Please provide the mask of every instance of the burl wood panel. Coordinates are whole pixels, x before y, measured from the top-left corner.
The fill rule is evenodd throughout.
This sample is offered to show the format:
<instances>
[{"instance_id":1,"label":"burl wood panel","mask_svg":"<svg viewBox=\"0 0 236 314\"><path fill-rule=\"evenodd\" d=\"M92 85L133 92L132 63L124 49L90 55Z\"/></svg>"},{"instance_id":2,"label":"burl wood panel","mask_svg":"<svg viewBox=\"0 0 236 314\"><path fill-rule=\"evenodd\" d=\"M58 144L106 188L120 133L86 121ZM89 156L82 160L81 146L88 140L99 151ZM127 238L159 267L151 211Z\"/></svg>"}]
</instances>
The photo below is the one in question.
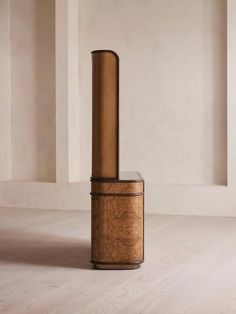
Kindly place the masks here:
<instances>
[{"instance_id":1,"label":"burl wood panel","mask_svg":"<svg viewBox=\"0 0 236 314\"><path fill-rule=\"evenodd\" d=\"M94 182L91 183L91 189L92 193L142 193L144 188L144 182L142 181L138 182L131 182L133 183L127 182L128 183L122 182L123 183L116 182L112 183Z\"/></svg>"},{"instance_id":2,"label":"burl wood panel","mask_svg":"<svg viewBox=\"0 0 236 314\"><path fill-rule=\"evenodd\" d=\"M144 257L143 240L143 195L137 196L98 196L92 195L92 241L91 260L92 262L117 263L135 263L142 262Z\"/></svg>"},{"instance_id":3,"label":"burl wood panel","mask_svg":"<svg viewBox=\"0 0 236 314\"><path fill-rule=\"evenodd\" d=\"M118 157L118 133L119 129L118 112L119 92L118 88L119 62L118 56L114 52L108 51L94 51L92 54L92 131L92 177L105 178L103 177L114 178L118 178L118 167L119 162Z\"/></svg>"}]
</instances>

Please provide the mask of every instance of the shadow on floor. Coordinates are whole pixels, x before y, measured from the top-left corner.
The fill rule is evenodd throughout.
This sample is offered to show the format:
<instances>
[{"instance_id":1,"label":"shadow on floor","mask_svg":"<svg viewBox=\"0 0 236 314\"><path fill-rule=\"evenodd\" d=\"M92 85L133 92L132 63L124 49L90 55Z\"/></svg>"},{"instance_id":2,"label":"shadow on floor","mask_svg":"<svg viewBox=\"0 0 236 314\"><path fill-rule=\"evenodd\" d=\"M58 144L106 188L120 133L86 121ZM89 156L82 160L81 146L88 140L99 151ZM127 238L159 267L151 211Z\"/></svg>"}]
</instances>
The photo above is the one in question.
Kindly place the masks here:
<instances>
[{"instance_id":1,"label":"shadow on floor","mask_svg":"<svg viewBox=\"0 0 236 314\"><path fill-rule=\"evenodd\" d=\"M84 240L59 237L40 233L35 233L27 232L17 234L15 230L5 230L3 237L0 238L0 262L17 263L21 263L35 265L76 268L85 269L91 269L92 267L90 261L90 242Z\"/></svg>"}]
</instances>

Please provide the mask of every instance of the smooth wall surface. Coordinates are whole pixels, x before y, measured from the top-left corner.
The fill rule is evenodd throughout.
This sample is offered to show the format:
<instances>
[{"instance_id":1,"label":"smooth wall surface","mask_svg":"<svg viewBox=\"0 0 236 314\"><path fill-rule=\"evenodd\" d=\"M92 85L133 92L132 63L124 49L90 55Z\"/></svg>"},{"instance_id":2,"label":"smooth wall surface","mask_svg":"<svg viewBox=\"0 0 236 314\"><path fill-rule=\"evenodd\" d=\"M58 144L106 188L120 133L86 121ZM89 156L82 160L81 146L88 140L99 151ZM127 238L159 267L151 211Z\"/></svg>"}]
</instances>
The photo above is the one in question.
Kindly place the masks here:
<instances>
[{"instance_id":1,"label":"smooth wall surface","mask_svg":"<svg viewBox=\"0 0 236 314\"><path fill-rule=\"evenodd\" d=\"M227 184L226 148L226 114L227 110L226 95L226 25L227 19L226 0L192 0L168 1L164 0L134 1L80 0L80 119L81 133L80 146L80 172L82 180L88 180L91 170L91 60L90 51L96 49L113 49L120 55L120 146L121 170L139 170L148 182L169 184Z\"/></svg>"},{"instance_id":2,"label":"smooth wall surface","mask_svg":"<svg viewBox=\"0 0 236 314\"><path fill-rule=\"evenodd\" d=\"M0 180L9 180L11 175L11 72L10 51L11 47L10 42L10 0L0 0L0 141L1 145L0 154Z\"/></svg>"},{"instance_id":3,"label":"smooth wall surface","mask_svg":"<svg viewBox=\"0 0 236 314\"><path fill-rule=\"evenodd\" d=\"M11 142L12 148L12 178L16 180L45 181L55 181L56 173L55 116L56 112L55 95L55 0L11 0L11 82L12 138Z\"/></svg>"}]
</instances>

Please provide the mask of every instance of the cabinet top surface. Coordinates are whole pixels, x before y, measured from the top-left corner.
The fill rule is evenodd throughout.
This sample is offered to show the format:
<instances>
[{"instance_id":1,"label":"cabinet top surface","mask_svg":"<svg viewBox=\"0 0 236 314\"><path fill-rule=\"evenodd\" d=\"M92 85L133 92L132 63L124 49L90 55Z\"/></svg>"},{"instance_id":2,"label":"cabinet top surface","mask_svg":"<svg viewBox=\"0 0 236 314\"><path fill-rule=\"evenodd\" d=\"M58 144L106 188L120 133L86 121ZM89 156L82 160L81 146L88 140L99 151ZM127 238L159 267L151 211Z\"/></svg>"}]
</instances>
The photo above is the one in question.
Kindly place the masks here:
<instances>
[{"instance_id":1,"label":"cabinet top surface","mask_svg":"<svg viewBox=\"0 0 236 314\"><path fill-rule=\"evenodd\" d=\"M123 182L139 182L144 181L143 178L139 172L135 172L121 171L118 178L91 178L91 181L108 182L118 182L116 181Z\"/></svg>"}]
</instances>

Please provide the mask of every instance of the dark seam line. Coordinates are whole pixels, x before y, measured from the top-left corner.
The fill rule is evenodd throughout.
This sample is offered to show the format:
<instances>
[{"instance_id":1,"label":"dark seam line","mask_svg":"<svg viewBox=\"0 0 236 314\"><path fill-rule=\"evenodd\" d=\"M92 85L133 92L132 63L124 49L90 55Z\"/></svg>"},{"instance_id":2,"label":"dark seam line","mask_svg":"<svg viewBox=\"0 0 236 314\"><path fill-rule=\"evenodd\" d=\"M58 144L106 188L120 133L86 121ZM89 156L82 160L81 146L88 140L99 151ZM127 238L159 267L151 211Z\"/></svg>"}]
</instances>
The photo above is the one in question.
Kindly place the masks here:
<instances>
[{"instance_id":1,"label":"dark seam line","mask_svg":"<svg viewBox=\"0 0 236 314\"><path fill-rule=\"evenodd\" d=\"M94 263L106 265L134 265L139 264L143 262L143 260L139 260L131 262L124 262L126 261L122 262L103 262L91 260L90 263Z\"/></svg>"},{"instance_id":2,"label":"dark seam line","mask_svg":"<svg viewBox=\"0 0 236 314\"><path fill-rule=\"evenodd\" d=\"M128 197L143 196L144 194L143 192L135 193L112 193L96 192L91 192L90 195L93 196L113 196Z\"/></svg>"}]
</instances>

